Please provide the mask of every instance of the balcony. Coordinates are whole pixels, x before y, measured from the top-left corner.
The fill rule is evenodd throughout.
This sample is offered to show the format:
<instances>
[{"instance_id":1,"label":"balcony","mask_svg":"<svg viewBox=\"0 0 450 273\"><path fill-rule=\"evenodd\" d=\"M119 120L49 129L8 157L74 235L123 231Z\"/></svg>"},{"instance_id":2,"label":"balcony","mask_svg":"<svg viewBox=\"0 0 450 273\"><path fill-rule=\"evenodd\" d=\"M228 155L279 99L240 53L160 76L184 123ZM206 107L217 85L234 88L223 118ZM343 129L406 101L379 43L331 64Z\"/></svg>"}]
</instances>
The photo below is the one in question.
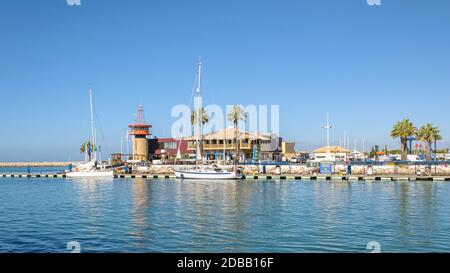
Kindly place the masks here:
<instances>
[{"instance_id":1,"label":"balcony","mask_svg":"<svg viewBox=\"0 0 450 273\"><path fill-rule=\"evenodd\" d=\"M204 150L221 150L225 149L227 150L236 149L236 147L234 143L229 143L223 144L217 143L207 143L209 144L204 144L203 147ZM240 149L245 150L253 149L252 148L252 144L250 143L244 143L241 141L240 145ZM188 150L195 150L196 146L196 143L194 142L188 142Z\"/></svg>"}]
</instances>

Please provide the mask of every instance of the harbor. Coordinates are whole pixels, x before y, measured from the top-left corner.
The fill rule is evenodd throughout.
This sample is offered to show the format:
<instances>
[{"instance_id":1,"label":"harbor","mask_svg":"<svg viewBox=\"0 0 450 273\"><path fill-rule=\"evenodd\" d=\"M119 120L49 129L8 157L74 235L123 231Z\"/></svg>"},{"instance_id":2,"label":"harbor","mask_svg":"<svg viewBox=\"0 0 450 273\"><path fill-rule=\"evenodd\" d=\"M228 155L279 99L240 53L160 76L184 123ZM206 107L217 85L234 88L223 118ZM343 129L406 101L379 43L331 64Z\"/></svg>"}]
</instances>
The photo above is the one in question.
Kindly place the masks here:
<instances>
[{"instance_id":1,"label":"harbor","mask_svg":"<svg viewBox=\"0 0 450 273\"><path fill-rule=\"evenodd\" d=\"M39 265L54 265L53 255L47 264L45 255L54 253L84 271L89 267L74 259L90 259L99 266L140 265L137 261L121 262L121 256L141 260L143 269L181 272L279 272L301 270L307 262L315 269L336 270L341 264L346 271L357 260L374 267L386 265L371 258L387 256L405 267L416 268L417 260L387 253L450 253L450 125L447 113L450 96L450 1L415 0L306 1L210 1L89 1L85 0L9 1L0 4L0 89L1 95L0 132L0 256L14 265L35 264L20 254L31 252ZM344 255L315 255L319 261L310 260L309 253L336 254L362 254L344 259ZM93 253L127 255L83 255Z\"/></svg>"}]
</instances>

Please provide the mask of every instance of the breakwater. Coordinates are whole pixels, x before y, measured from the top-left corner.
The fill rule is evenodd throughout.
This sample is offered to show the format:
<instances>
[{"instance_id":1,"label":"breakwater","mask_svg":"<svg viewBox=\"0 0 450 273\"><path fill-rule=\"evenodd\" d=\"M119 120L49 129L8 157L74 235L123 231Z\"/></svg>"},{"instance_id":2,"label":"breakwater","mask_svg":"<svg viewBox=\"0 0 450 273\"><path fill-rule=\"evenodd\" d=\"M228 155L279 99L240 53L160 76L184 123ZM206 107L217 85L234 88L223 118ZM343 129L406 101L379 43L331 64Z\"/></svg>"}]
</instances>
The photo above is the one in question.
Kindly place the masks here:
<instances>
[{"instance_id":1,"label":"breakwater","mask_svg":"<svg viewBox=\"0 0 450 273\"><path fill-rule=\"evenodd\" d=\"M76 165L74 164L79 164L82 162L73 161L75 162L0 162L0 167L61 167L68 166L69 164Z\"/></svg>"}]
</instances>

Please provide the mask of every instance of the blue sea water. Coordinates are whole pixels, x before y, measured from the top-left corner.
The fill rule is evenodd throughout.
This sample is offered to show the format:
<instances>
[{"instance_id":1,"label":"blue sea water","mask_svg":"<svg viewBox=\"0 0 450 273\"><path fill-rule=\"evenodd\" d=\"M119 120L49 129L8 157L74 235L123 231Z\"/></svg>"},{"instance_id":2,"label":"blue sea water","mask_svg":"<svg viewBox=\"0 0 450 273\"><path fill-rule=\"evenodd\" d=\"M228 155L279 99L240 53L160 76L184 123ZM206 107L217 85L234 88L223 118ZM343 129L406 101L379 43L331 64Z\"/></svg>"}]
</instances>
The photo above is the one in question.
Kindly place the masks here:
<instances>
[{"instance_id":1,"label":"blue sea water","mask_svg":"<svg viewBox=\"0 0 450 273\"><path fill-rule=\"evenodd\" d=\"M72 241L78 242L83 252L367 252L367 244L372 241L379 242L382 252L450 252L450 182L393 182L273 181L197 181L126 179L84 180L29 178L0 178L0 252L67 252L67 244Z\"/></svg>"}]
</instances>

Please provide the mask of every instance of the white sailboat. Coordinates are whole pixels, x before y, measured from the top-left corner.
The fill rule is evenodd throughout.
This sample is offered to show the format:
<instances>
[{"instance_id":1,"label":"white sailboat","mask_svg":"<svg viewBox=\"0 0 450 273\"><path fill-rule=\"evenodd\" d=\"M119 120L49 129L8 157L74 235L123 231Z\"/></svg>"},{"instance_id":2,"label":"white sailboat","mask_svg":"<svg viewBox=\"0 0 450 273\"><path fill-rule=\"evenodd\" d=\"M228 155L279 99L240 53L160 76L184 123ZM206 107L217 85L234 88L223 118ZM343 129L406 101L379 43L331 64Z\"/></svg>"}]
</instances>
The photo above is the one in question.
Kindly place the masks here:
<instances>
[{"instance_id":1,"label":"white sailboat","mask_svg":"<svg viewBox=\"0 0 450 273\"><path fill-rule=\"evenodd\" d=\"M88 162L79 165L74 168L74 170L66 173L66 178L83 178L108 177L112 178L114 174L112 169L106 169L102 167L100 168L97 167L97 153L95 150L96 144L96 140L94 124L94 119L92 97L92 91L90 88L89 92L90 104L91 131L91 145L93 153L93 158ZM87 146L85 151L89 152L91 151L87 151Z\"/></svg>"},{"instance_id":2,"label":"white sailboat","mask_svg":"<svg viewBox=\"0 0 450 273\"><path fill-rule=\"evenodd\" d=\"M216 165L209 165L197 164L202 161L202 157L200 149L200 145L202 130L202 120L201 109L202 107L200 94L201 80L201 71L202 65L199 61L198 68L198 76L196 92L196 125L195 131L196 139L196 166L189 168L174 168L175 176L180 179L196 179L219 180L224 180L241 178L241 175L237 175L236 171L228 171L220 168Z\"/></svg>"},{"instance_id":3,"label":"white sailboat","mask_svg":"<svg viewBox=\"0 0 450 273\"><path fill-rule=\"evenodd\" d=\"M223 180L236 179L241 178L233 171L227 171L222 169L217 166L213 165L199 165L189 169L184 170L180 169L175 170L176 178L183 179L197 179L218 180Z\"/></svg>"}]
</instances>

